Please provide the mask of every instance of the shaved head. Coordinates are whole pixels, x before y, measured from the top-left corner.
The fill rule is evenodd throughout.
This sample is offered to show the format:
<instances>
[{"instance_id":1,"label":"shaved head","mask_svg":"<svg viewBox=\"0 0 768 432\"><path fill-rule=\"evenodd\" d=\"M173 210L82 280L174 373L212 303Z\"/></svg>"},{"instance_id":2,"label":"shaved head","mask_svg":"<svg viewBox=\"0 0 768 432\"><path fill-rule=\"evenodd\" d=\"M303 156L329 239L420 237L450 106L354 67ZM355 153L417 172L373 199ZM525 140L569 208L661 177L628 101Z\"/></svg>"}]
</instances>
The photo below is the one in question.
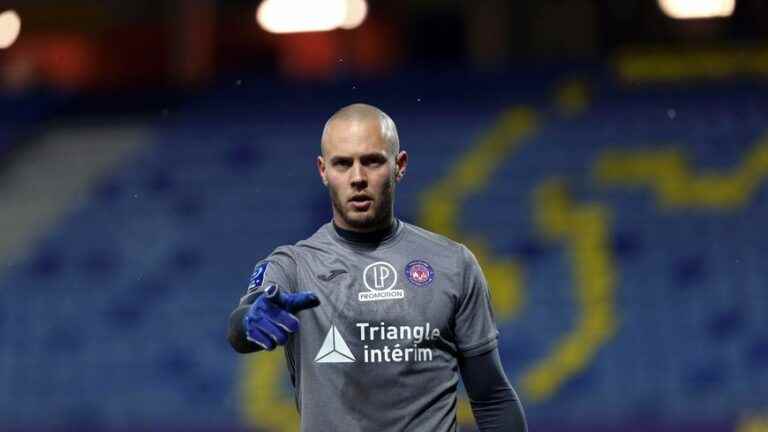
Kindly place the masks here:
<instances>
[{"instance_id":1,"label":"shaved head","mask_svg":"<svg viewBox=\"0 0 768 432\"><path fill-rule=\"evenodd\" d=\"M330 195L335 224L340 228L362 232L385 228L393 223L395 186L402 178L406 170L408 154L400 149L398 134L394 123L389 116L374 106L358 103L344 107L332 115L325 125L321 141L321 153L316 160L318 172Z\"/></svg>"},{"instance_id":2,"label":"shaved head","mask_svg":"<svg viewBox=\"0 0 768 432\"><path fill-rule=\"evenodd\" d=\"M337 111L329 118L325 124L321 140L321 153L324 157L327 153L327 141L329 137L329 131L335 124L342 123L357 123L378 122L380 126L380 130L381 136L388 145L388 152L392 157L396 157L399 152L399 139L396 126L393 120L385 113L376 107L367 104L359 103L355 103L344 107Z\"/></svg>"}]
</instances>

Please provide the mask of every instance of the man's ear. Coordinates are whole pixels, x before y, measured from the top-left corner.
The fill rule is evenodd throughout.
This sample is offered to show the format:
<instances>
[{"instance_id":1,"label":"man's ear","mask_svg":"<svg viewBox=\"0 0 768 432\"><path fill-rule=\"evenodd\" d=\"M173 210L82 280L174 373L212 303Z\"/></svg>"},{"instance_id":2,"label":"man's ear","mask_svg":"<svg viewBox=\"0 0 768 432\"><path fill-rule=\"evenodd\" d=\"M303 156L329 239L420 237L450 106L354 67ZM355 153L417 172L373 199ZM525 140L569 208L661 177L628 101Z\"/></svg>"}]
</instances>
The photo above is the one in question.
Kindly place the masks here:
<instances>
[{"instance_id":1,"label":"man's ear","mask_svg":"<svg viewBox=\"0 0 768 432\"><path fill-rule=\"evenodd\" d=\"M408 160L408 154L404 151L400 151L398 155L396 156L396 160L395 177L397 181L400 181L405 174L407 166Z\"/></svg>"},{"instance_id":2,"label":"man's ear","mask_svg":"<svg viewBox=\"0 0 768 432\"><path fill-rule=\"evenodd\" d=\"M327 186L328 182L325 175L325 164L324 160L322 156L318 156L316 162L318 172L324 185Z\"/></svg>"}]
</instances>

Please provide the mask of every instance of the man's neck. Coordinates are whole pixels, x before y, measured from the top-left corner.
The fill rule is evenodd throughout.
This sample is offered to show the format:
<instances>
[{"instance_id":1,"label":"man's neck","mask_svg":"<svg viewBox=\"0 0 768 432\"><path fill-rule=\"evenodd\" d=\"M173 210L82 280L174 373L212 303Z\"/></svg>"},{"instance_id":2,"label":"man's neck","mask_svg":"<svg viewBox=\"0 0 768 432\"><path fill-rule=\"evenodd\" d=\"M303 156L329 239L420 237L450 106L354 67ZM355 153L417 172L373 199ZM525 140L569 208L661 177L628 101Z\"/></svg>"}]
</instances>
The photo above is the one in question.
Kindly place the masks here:
<instances>
[{"instance_id":1,"label":"man's neck","mask_svg":"<svg viewBox=\"0 0 768 432\"><path fill-rule=\"evenodd\" d=\"M346 240L358 243L378 243L391 236L397 229L399 222L396 218L391 218L390 222L387 226L369 231L359 231L342 228L337 225L335 221L333 223L333 227L337 234Z\"/></svg>"}]
</instances>

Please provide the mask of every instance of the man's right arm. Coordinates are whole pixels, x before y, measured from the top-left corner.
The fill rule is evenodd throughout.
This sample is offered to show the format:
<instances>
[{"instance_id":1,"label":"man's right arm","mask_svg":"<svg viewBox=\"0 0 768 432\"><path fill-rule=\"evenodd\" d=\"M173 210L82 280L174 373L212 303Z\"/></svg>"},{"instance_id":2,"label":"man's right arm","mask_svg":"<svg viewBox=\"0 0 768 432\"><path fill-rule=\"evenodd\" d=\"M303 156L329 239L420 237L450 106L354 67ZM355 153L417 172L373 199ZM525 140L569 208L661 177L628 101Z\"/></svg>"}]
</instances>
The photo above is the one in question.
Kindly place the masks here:
<instances>
[{"instance_id":1,"label":"man's right arm","mask_svg":"<svg viewBox=\"0 0 768 432\"><path fill-rule=\"evenodd\" d=\"M291 293L282 292L278 285L270 285L264 291L246 310L242 317L242 326L233 323L235 329L242 327L246 341L253 343L265 350L272 350L287 343L292 335L299 331L299 319L294 315L303 310L313 308L320 304L318 297L313 292L301 292ZM237 345L236 350L251 352L257 350L247 345L241 345L242 337L234 335Z\"/></svg>"},{"instance_id":2,"label":"man's right arm","mask_svg":"<svg viewBox=\"0 0 768 432\"><path fill-rule=\"evenodd\" d=\"M295 288L296 262L284 247L279 247L268 258L260 262L255 266L250 278L246 294L241 298L238 306L230 315L228 333L228 339L233 349L239 353L249 353L264 350L261 346L248 339L244 322L245 316L253 304L263 293L266 288L272 285L276 285L284 291L292 292Z\"/></svg>"},{"instance_id":3,"label":"man's right arm","mask_svg":"<svg viewBox=\"0 0 768 432\"><path fill-rule=\"evenodd\" d=\"M244 318L252 303L238 306L231 314L229 324L228 339L233 349L239 353L249 353L263 350L260 346L248 340L246 334L244 323ZM252 301L255 301L255 296Z\"/></svg>"}]
</instances>

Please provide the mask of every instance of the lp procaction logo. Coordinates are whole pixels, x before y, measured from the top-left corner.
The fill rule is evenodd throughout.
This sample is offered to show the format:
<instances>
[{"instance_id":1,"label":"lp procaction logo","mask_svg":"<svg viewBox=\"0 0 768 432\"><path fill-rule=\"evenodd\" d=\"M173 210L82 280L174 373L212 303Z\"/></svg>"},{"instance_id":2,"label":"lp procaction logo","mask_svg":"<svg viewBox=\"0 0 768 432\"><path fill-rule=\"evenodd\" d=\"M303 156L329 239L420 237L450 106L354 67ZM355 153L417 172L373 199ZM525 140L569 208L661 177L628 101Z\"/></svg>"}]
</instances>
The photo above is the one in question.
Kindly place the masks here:
<instances>
[{"instance_id":1,"label":"lp procaction logo","mask_svg":"<svg viewBox=\"0 0 768 432\"><path fill-rule=\"evenodd\" d=\"M364 269L363 280L365 287L370 291L359 293L358 297L359 301L372 301L404 298L404 291L401 289L391 289L397 284L397 273L392 265L386 262L381 261L369 265Z\"/></svg>"}]
</instances>

